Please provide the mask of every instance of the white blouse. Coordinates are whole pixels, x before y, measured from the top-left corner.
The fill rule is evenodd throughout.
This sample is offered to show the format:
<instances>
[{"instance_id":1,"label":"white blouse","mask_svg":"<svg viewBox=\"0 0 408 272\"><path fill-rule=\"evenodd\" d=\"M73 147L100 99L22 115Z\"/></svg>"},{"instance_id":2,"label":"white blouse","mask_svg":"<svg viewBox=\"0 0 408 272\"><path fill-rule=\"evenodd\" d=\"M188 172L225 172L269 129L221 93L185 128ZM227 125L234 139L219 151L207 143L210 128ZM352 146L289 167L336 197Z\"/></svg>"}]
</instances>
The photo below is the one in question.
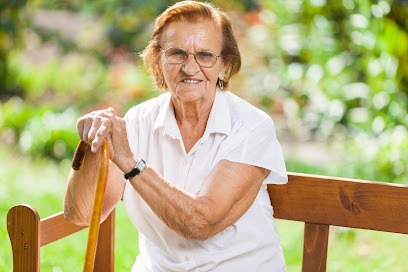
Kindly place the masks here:
<instances>
[{"instance_id":1,"label":"white blouse","mask_svg":"<svg viewBox=\"0 0 408 272\"><path fill-rule=\"evenodd\" d=\"M198 194L204 181L218 162L224 160L244 163L261 167L271 170L254 202L245 214L229 227L205 241L187 240L167 227L154 213L128 182L126 184L123 200L130 219L139 231L139 247L140 251L132 271L285 271L284 257L275 228L272 208L267 191L267 183L283 184L287 182L287 175L281 147L276 137L274 123L268 115L230 92L217 90L216 96L204 134L187 154L175 118L169 92L136 106L129 110L125 117L129 142L133 153L143 159L169 182L190 193Z\"/></svg>"}]
</instances>

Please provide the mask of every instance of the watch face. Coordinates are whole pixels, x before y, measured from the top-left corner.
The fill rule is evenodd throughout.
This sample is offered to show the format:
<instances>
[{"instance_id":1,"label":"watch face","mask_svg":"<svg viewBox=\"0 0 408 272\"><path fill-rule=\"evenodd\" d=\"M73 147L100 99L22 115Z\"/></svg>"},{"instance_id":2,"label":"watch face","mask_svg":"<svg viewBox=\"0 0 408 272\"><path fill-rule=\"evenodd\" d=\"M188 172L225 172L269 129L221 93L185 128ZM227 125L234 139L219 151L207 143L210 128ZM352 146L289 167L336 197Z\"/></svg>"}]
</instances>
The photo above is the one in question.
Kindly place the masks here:
<instances>
[{"instance_id":1,"label":"watch face","mask_svg":"<svg viewBox=\"0 0 408 272\"><path fill-rule=\"evenodd\" d=\"M137 167L138 169L139 167L140 172L143 171L146 166L146 164L144 160L142 158Z\"/></svg>"}]
</instances>

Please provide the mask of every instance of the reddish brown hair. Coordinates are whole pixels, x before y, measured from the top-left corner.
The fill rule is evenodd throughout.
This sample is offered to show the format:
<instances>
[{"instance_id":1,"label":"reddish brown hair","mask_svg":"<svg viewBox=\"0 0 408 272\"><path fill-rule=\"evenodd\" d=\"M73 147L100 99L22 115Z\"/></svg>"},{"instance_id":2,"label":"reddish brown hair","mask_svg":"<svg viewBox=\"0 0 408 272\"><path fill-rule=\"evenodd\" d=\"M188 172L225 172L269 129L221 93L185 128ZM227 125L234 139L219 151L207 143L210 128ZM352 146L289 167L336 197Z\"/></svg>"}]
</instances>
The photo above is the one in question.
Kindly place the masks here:
<instances>
[{"instance_id":1,"label":"reddish brown hair","mask_svg":"<svg viewBox=\"0 0 408 272\"><path fill-rule=\"evenodd\" d=\"M221 28L223 43L221 55L224 64L226 68L225 78L216 83L224 89L228 87L229 79L239 71L241 66L241 58L236 39L233 32L231 20L227 14L208 3L204 3L193 1L181 1L166 9L160 16L156 18L152 37L142 54L145 67L153 77L157 86L161 89L167 89L167 84L165 83L163 73L159 64L161 52L161 35L168 24L175 21L180 21L197 22L201 20L212 20Z\"/></svg>"}]
</instances>

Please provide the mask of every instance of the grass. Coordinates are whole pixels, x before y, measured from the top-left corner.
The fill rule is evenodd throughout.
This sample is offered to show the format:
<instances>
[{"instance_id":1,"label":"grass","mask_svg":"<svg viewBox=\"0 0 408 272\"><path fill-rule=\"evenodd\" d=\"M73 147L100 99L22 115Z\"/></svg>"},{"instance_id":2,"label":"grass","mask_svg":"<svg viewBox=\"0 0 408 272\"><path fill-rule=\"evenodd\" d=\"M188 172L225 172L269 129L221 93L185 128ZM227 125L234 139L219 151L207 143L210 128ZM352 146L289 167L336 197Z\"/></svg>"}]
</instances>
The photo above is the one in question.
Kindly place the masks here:
<instances>
[{"instance_id":1,"label":"grass","mask_svg":"<svg viewBox=\"0 0 408 272\"><path fill-rule=\"evenodd\" d=\"M70 168L70 162L66 161L59 164L46 160L38 159L34 160L20 155L5 146L0 144L0 247L0 271L12 271L11 247L6 228L6 215L9 208L20 203L28 203L37 209L42 218L61 211L66 176ZM392 234L373 231L355 230L336 227L332 227L330 232L327 271L405 271L408 266L408 260L405 256L408 242L408 235ZM41 248L41 271L81 271L83 263L86 244L87 231L85 230L66 238ZM130 271L138 251L137 231L130 222L126 214L122 202L117 206L116 221L115 271ZM288 272L294 272L301 271L301 266L303 230L303 223L278 220L277 225L285 255ZM288 160L288 170L315 173L330 174L331 170Z\"/></svg>"}]
</instances>

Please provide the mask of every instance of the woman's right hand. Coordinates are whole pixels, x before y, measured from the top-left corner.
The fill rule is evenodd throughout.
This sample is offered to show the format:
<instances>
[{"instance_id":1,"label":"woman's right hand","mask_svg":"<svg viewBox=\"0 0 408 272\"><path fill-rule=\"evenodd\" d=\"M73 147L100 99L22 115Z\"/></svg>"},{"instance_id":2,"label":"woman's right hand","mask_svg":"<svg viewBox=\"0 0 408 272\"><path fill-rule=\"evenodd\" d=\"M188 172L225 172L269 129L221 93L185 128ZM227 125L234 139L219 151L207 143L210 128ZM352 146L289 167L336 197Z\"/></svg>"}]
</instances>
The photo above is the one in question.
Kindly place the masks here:
<instances>
[{"instance_id":1,"label":"woman's right hand","mask_svg":"<svg viewBox=\"0 0 408 272\"><path fill-rule=\"evenodd\" d=\"M105 139L108 140L110 151L111 159L120 169L127 168L128 162L130 160L134 161L132 153L128 142L126 130L126 124L123 118L116 116L116 111L112 108L102 110L94 111L79 118L77 122L77 131L80 138L91 146L91 151L95 153L100 149Z\"/></svg>"}]
</instances>

